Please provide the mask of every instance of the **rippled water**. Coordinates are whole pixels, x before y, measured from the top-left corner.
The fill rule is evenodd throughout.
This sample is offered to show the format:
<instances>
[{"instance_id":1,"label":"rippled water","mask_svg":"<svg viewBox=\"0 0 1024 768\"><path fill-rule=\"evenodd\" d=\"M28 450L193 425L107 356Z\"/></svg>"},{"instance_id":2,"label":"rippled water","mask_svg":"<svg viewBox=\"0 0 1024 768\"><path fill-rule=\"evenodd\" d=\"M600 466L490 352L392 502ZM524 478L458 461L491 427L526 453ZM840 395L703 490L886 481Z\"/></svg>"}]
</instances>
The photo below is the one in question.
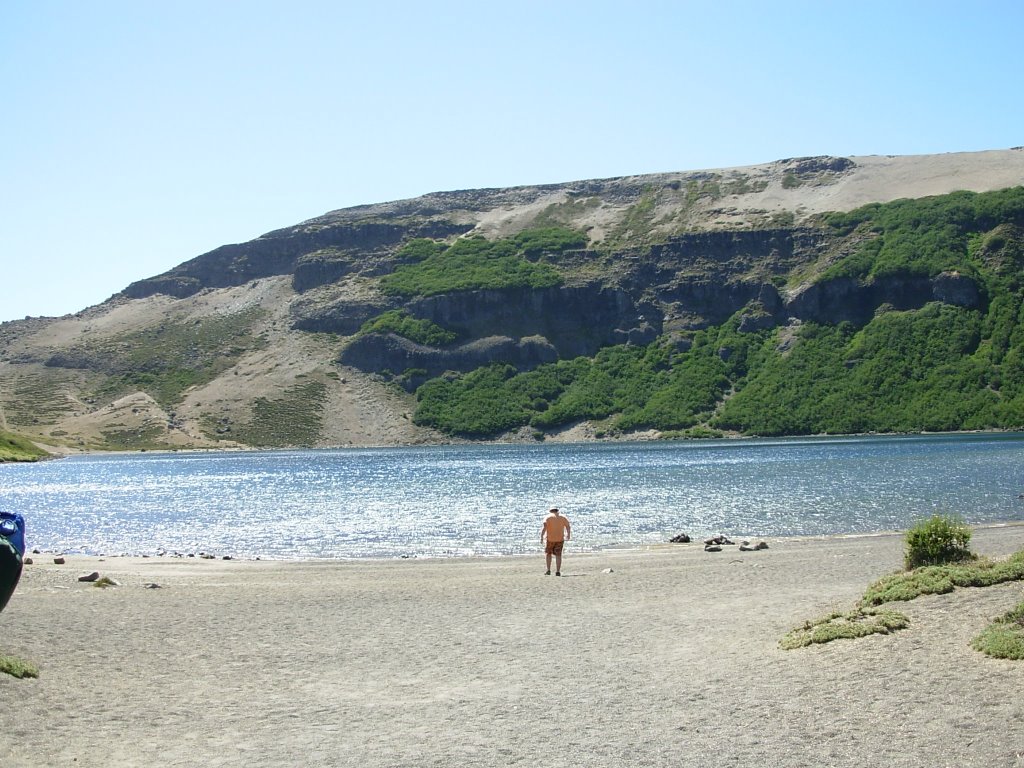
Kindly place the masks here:
<instances>
[{"instance_id":1,"label":"rippled water","mask_svg":"<svg viewBox=\"0 0 1024 768\"><path fill-rule=\"evenodd\" d=\"M682 531L696 537L720 532L737 536L815 535L903 529L933 512L955 513L972 523L1024 520L1024 434L506 446L502 445L227 453L180 453L82 456L30 465L0 465L0 507L23 512L28 520L28 546L51 551L102 553L199 552L276 558L494 555L537 551L540 521L549 505L559 506L573 523L575 547L582 549L661 542Z\"/></svg>"}]
</instances>

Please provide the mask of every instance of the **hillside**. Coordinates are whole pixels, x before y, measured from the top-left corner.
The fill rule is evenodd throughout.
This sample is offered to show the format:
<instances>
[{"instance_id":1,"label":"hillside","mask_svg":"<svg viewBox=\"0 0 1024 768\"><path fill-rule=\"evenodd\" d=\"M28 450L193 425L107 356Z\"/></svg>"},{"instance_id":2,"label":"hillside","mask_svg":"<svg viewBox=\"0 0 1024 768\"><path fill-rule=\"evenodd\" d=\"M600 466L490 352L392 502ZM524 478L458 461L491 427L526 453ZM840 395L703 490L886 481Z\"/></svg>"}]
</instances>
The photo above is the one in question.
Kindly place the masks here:
<instances>
[{"instance_id":1,"label":"hillside","mask_svg":"<svg viewBox=\"0 0 1024 768\"><path fill-rule=\"evenodd\" d=\"M160 275L132 284L102 304L62 318L38 318L0 324L0 426L56 453L85 450L413 444L463 439L586 439L597 437L939 430L1024 427L1024 341L1021 276L1024 260L1024 150L907 157L798 158L742 168L659 174L542 186L435 193L414 199L338 210L245 243L221 246Z\"/></svg>"}]
</instances>

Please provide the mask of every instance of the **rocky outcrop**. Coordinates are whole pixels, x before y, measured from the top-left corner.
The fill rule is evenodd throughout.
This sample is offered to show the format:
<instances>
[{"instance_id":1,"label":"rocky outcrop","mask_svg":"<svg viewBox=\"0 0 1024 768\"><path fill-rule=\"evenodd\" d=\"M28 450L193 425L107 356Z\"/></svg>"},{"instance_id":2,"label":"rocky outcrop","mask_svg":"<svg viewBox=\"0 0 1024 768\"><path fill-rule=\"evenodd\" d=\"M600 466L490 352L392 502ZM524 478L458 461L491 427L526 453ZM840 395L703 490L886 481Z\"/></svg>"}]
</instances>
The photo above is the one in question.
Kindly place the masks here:
<instances>
[{"instance_id":1,"label":"rocky outcrop","mask_svg":"<svg viewBox=\"0 0 1024 768\"><path fill-rule=\"evenodd\" d=\"M445 220L426 220L419 218L410 220L378 221L350 221L333 225L305 225L274 231L246 243L226 245L190 260L161 275L132 283L122 293L129 298L143 298L160 292L182 299L206 288L222 288L241 285L256 279L276 275L292 274L295 290L302 291L334 281L354 268L372 270L378 259L386 259L404 240L419 237L442 238L468 231L472 226Z\"/></svg>"},{"instance_id":2,"label":"rocky outcrop","mask_svg":"<svg viewBox=\"0 0 1024 768\"><path fill-rule=\"evenodd\" d=\"M302 255L297 261L293 275L292 285L295 290L300 293L335 282L347 275L358 270L360 265L359 260L355 254L336 248L326 248Z\"/></svg>"},{"instance_id":3,"label":"rocky outcrop","mask_svg":"<svg viewBox=\"0 0 1024 768\"><path fill-rule=\"evenodd\" d=\"M421 345L393 334L367 334L358 338L343 351L340 362L363 370L401 374L412 369L417 371L419 379L434 377L448 371L466 372L482 366L497 362L509 364L520 370L532 369L542 364L556 361L559 356L553 345L541 336L514 339L506 336L491 336L453 347L442 349Z\"/></svg>"},{"instance_id":4,"label":"rocky outcrop","mask_svg":"<svg viewBox=\"0 0 1024 768\"><path fill-rule=\"evenodd\" d=\"M742 281L723 283L698 277L677 280L671 285L660 286L657 290L657 299L665 305L663 311L666 318L666 326L671 330L703 328L721 323L759 296L766 286L762 282Z\"/></svg>"},{"instance_id":5,"label":"rocky outcrop","mask_svg":"<svg viewBox=\"0 0 1024 768\"><path fill-rule=\"evenodd\" d=\"M622 343L649 343L661 332L661 315L653 305L639 306L624 289L593 285L536 289L482 290L419 298L406 303L406 307L414 316L429 320L466 338L501 336L516 338L539 336L547 339L563 358L592 355L603 346Z\"/></svg>"},{"instance_id":6,"label":"rocky outcrop","mask_svg":"<svg viewBox=\"0 0 1024 768\"><path fill-rule=\"evenodd\" d=\"M976 282L972 279L955 272L944 272L932 279L932 294L935 299L944 303L967 308L978 308L983 305L984 297L982 291Z\"/></svg>"},{"instance_id":7,"label":"rocky outcrop","mask_svg":"<svg viewBox=\"0 0 1024 768\"><path fill-rule=\"evenodd\" d=\"M506 362L523 371L554 360L594 354L602 347L621 343L648 344L661 333L661 314L653 307L638 308L626 291L595 285L570 287L469 291L414 299L402 305L416 318L430 320L464 339L461 345L443 349L421 345L393 334L368 334L357 339L341 354L340 362L368 371L400 373L408 369L423 369L434 375L446 371L467 371L492 362ZM384 310L377 304L336 302L296 321L296 326L352 334L367 320Z\"/></svg>"},{"instance_id":8,"label":"rocky outcrop","mask_svg":"<svg viewBox=\"0 0 1024 768\"><path fill-rule=\"evenodd\" d=\"M670 270L676 274L686 274L698 270L707 276L742 275L755 269L765 275L786 273L797 266L813 262L834 243L835 238L823 230L808 228L777 228L734 231L712 231L692 233L674 237L662 244L651 246L649 260L664 270Z\"/></svg>"},{"instance_id":9,"label":"rocky outcrop","mask_svg":"<svg viewBox=\"0 0 1024 768\"><path fill-rule=\"evenodd\" d=\"M855 167L855 163L850 158L827 156L810 157L798 158L780 161L785 170L798 176L809 176L816 177L823 174L836 175L850 170Z\"/></svg>"},{"instance_id":10,"label":"rocky outcrop","mask_svg":"<svg viewBox=\"0 0 1024 768\"><path fill-rule=\"evenodd\" d=\"M854 278L840 278L808 285L797 293L785 304L791 315L802 320L811 320L817 322L826 322L830 320L836 322L847 321L859 323L866 321L875 310L866 300L868 291Z\"/></svg>"},{"instance_id":11,"label":"rocky outcrop","mask_svg":"<svg viewBox=\"0 0 1024 768\"><path fill-rule=\"evenodd\" d=\"M653 246L647 254L627 254L628 272L622 283L640 294L649 296L663 316L666 330L693 330L719 324L752 302L760 302L770 318L783 319L781 299L771 279L786 275L795 269L815 262L835 244L833 236L821 230L797 228L739 231L718 231L694 233L673 238L664 244Z\"/></svg>"},{"instance_id":12,"label":"rocky outcrop","mask_svg":"<svg viewBox=\"0 0 1024 768\"><path fill-rule=\"evenodd\" d=\"M294 300L288 309L293 328L297 330L322 333L334 333L345 336L356 334L365 322L389 310L398 308L402 305L399 300L380 297L370 299L342 297L324 301L310 297L304 297Z\"/></svg>"},{"instance_id":13,"label":"rocky outcrop","mask_svg":"<svg viewBox=\"0 0 1024 768\"><path fill-rule=\"evenodd\" d=\"M886 303L898 310L917 309L932 301L940 301L962 307L975 309L983 306L983 292L973 279L956 273L944 273L932 278L920 276L893 276L862 283L850 277L823 281L804 287L786 302L785 311L788 316L821 323L838 323L846 320L860 325L869 321L878 307Z\"/></svg>"},{"instance_id":14,"label":"rocky outcrop","mask_svg":"<svg viewBox=\"0 0 1024 768\"><path fill-rule=\"evenodd\" d=\"M983 293L973 279L954 273L944 273L935 277L896 276L865 283L844 277L807 286L785 301L773 283L739 279L724 284L703 278L682 279L657 287L654 300L642 303L623 289L597 285L535 289L471 291L413 299L400 305L416 318L427 319L469 341L450 349L429 348L391 334L369 334L354 341L342 354L340 362L368 371L399 374L408 369L427 370L432 376L445 371L467 371L492 362L507 362L522 371L553 360L593 355L602 347L617 344L648 344L661 335L720 323L740 312L739 332L748 333L769 329L797 320L833 324L841 322L866 323L883 303L899 310L917 309L934 300L976 309L983 300ZM294 328L354 335L366 321L400 304L383 299L376 301L336 301L325 305L293 306Z\"/></svg>"}]
</instances>

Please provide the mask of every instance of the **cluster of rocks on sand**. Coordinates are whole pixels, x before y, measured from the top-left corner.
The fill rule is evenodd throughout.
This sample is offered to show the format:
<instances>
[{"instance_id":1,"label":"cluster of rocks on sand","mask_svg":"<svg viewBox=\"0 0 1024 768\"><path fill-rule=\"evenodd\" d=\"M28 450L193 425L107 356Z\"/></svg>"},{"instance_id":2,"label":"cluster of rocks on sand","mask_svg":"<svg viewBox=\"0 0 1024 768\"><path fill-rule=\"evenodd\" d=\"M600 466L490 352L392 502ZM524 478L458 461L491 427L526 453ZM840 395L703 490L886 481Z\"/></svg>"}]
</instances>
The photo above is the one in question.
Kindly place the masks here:
<instances>
[{"instance_id":1,"label":"cluster of rocks on sand","mask_svg":"<svg viewBox=\"0 0 1024 768\"><path fill-rule=\"evenodd\" d=\"M165 550L159 550L156 556L160 557L183 558L195 558L207 560L221 559L227 561L235 559L232 555L228 555L218 556L214 554L205 552L193 553L189 553L169 552ZM53 554L53 563L56 565L63 565L67 562L64 554ZM26 556L22 562L26 565L31 565L35 563L32 556ZM32 555L39 555L44 554L38 549L32 549ZM143 554L139 556L144 559L150 558L150 554ZM101 554L100 557L107 557Z\"/></svg>"},{"instance_id":2,"label":"cluster of rocks on sand","mask_svg":"<svg viewBox=\"0 0 1024 768\"><path fill-rule=\"evenodd\" d=\"M97 569L80 574L76 581L83 583L90 583L95 586L106 587L116 587L121 586L121 582L102 574ZM184 554L176 552L161 551L157 553L160 558L167 557L185 559L191 558L195 559L212 560L219 559L229 561L235 559L230 555L218 556L205 552ZM55 554L52 558L53 565L62 566L68 563L67 557L62 554ZM144 582L142 586L147 589L158 589L162 586L155 582ZM35 564L34 558L30 556L25 556L22 563L27 566ZM33 549L31 554L37 556L43 554L39 549ZM150 555L141 555L141 559L149 559ZM105 558L101 557L100 562Z\"/></svg>"},{"instance_id":3,"label":"cluster of rocks on sand","mask_svg":"<svg viewBox=\"0 0 1024 768\"><path fill-rule=\"evenodd\" d=\"M704 550L710 552L717 552L722 551L722 546L730 546L736 544L726 536L720 534L703 540ZM768 549L768 545L765 541L761 540L754 542L747 539L742 539L738 547L739 551L756 551ZM691 538L687 533L682 533L675 536L670 539L670 543L691 543Z\"/></svg>"}]
</instances>

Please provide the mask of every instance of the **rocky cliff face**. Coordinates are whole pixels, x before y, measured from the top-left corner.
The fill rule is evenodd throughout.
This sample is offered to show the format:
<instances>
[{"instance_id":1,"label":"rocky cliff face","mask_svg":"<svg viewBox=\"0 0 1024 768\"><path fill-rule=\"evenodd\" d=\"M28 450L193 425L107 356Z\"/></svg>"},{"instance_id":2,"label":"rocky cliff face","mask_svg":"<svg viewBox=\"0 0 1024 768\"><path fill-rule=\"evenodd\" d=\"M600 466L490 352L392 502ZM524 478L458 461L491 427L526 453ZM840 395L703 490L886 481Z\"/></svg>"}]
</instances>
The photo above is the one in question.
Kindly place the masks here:
<instances>
[{"instance_id":1,"label":"rocky cliff face","mask_svg":"<svg viewBox=\"0 0 1024 768\"><path fill-rule=\"evenodd\" d=\"M362 337L346 348L341 358L342 363L367 371L406 373L402 383L409 389L414 389L425 380L452 371L469 371L493 363L507 363L521 370L527 370L559 359L558 351L545 337L537 336L516 339L506 336L487 337L441 349L419 344L393 334L371 334Z\"/></svg>"},{"instance_id":2,"label":"rocky cliff face","mask_svg":"<svg viewBox=\"0 0 1024 768\"><path fill-rule=\"evenodd\" d=\"M428 307L412 305L418 315L441 321L448 328L459 328L465 341L442 348L418 344L391 334L372 333L359 336L340 354L340 362L366 371L400 373L410 368L434 376L447 371L468 371L493 362L506 362L523 371L559 359L593 355L602 347L617 344L648 345L666 330L686 331L718 324L740 311L740 332L753 332L801 321L834 324L845 322L864 324L884 305L898 310L919 309L932 300L974 309L981 306L982 293L972 279L948 273L933 279L895 277L867 284L844 278L807 286L785 301L773 284L744 281L722 284L706 281L688 283L662 295L668 301L647 303L642 313L626 292L596 289L497 292L486 291L431 298ZM586 307L592 322L580 322L580 306ZM380 308L364 307L367 316ZM419 375L406 384L423 383ZM351 331L355 323L344 326Z\"/></svg>"},{"instance_id":3,"label":"rocky cliff face","mask_svg":"<svg viewBox=\"0 0 1024 768\"><path fill-rule=\"evenodd\" d=\"M135 300L160 293L183 299L205 289L238 286L260 278L291 274L294 289L299 292L335 282L351 272L373 275L393 268L392 252L405 240L417 237L443 238L464 233L472 227L448 221L415 218L410 220L349 222L330 225L308 225L274 231L247 243L225 245L184 263L162 275L132 283L122 293Z\"/></svg>"},{"instance_id":4,"label":"rocky cliff face","mask_svg":"<svg viewBox=\"0 0 1024 768\"><path fill-rule=\"evenodd\" d=\"M295 320L302 327L353 335L363 323L387 309L401 307L415 317L426 319L456 333L459 341L443 349L416 344L390 334L363 334L344 350L339 361L367 371L399 373L411 368L434 377L445 371L468 371L499 360L524 370L552 360L594 355L602 347L617 344L648 344L664 332L684 333L722 323L737 312L744 313L739 330L750 332L790 323L794 320L836 324L845 321L863 325L883 304L902 310L919 308L934 300L974 309L982 305L982 291L972 279L950 272L933 278L897 276L865 283L845 278L807 284L782 294L778 287L792 271L815 263L841 245L840 239L821 230L803 228L731 232L709 232L677 237L648 249L613 253L609 260L621 277L615 285L600 283L558 288L468 291L392 302L336 303ZM586 253L568 257L598 260L600 254ZM417 375L406 382L410 386L421 381Z\"/></svg>"},{"instance_id":5,"label":"rocky cliff face","mask_svg":"<svg viewBox=\"0 0 1024 768\"><path fill-rule=\"evenodd\" d=\"M439 437L409 425L412 404L384 386L379 374L394 375L409 389L426 378L500 361L524 370L559 359L588 356L611 344L643 345L663 336L685 346L694 332L738 316L741 332L805 322L866 324L882 306L909 310L933 301L981 309L990 301L985 288L969 276L951 271L932 276L893 274L870 280L819 277L870 234L843 235L823 225L819 214L872 202L970 189L981 191L1024 183L1024 151L1010 151L915 158L797 158L743 168L648 175L508 189L466 190L335 211L245 243L221 246L157 276L131 284L112 300L72 317L0 325L0 428L17 429L47 444L89 448L251 444L259 423L301 406L321 409L308 434L308 444L411 442ZM461 289L423 295L388 293L381 279L414 262L401 247L419 237L451 244L460 237L510 238L525 231L554 227L586 233L586 247L529 256L558 269L562 284L540 288ZM454 341L430 346L392 333L360 333L365 324L393 310L453 333ZM1020 255L1005 245L1019 240L1012 222L986 240L978 257L1016 270Z\"/></svg>"},{"instance_id":6,"label":"rocky cliff face","mask_svg":"<svg viewBox=\"0 0 1024 768\"><path fill-rule=\"evenodd\" d=\"M647 344L662 331L657 313L648 321L626 291L594 284L584 286L538 289L483 290L420 298L407 302L406 307L413 316L429 320L456 333L460 341L444 348L436 348L414 343L391 334L365 334L344 349L340 359L343 364L374 372L388 371L399 373L409 369L419 369L434 377L446 371L468 371L493 362L507 362L522 370L559 359L594 355L601 347L624 343Z\"/></svg>"},{"instance_id":7,"label":"rocky cliff face","mask_svg":"<svg viewBox=\"0 0 1024 768\"><path fill-rule=\"evenodd\" d=\"M798 319L833 324L845 321L862 324L868 321L879 307L886 304L897 310L919 309L932 300L957 306L975 309L983 306L983 292L973 279L954 273L943 273L933 278L914 276L894 276L866 283L847 278L825 281L807 286L795 294L785 305L785 313Z\"/></svg>"}]
</instances>

